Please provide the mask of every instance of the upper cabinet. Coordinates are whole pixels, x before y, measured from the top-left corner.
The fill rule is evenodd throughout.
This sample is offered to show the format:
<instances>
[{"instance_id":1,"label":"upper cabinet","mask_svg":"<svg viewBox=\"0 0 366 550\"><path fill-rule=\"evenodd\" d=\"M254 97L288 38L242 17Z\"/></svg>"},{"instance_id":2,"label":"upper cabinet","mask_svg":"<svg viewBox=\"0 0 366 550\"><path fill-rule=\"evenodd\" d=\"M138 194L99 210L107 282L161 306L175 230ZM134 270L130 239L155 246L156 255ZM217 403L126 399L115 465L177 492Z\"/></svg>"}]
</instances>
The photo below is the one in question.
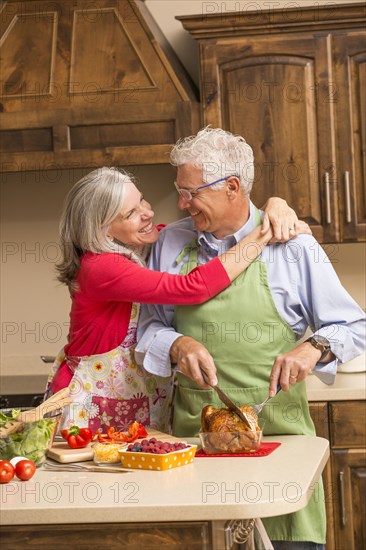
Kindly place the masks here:
<instances>
[{"instance_id":1,"label":"upper cabinet","mask_svg":"<svg viewBox=\"0 0 366 550\"><path fill-rule=\"evenodd\" d=\"M201 102L203 123L226 129L243 136L253 148L255 156L256 176L252 194L255 203L260 207L269 196L276 195L285 198L298 214L310 224L315 237L321 242L366 240L366 192L365 188L366 168L366 53L365 6L360 4L348 5L232 13L179 17L184 27L199 41L201 69Z\"/></svg>"},{"instance_id":2,"label":"upper cabinet","mask_svg":"<svg viewBox=\"0 0 366 550\"><path fill-rule=\"evenodd\" d=\"M0 56L2 71L0 96L0 150L2 154L1 171L34 170L52 168L168 163L171 146L179 138L197 130L199 121L199 109L195 90L186 74L142 2L130 0L100 0L96 2L85 2L81 0L60 0L52 2L40 0L2 2L0 23Z\"/></svg>"}]
</instances>

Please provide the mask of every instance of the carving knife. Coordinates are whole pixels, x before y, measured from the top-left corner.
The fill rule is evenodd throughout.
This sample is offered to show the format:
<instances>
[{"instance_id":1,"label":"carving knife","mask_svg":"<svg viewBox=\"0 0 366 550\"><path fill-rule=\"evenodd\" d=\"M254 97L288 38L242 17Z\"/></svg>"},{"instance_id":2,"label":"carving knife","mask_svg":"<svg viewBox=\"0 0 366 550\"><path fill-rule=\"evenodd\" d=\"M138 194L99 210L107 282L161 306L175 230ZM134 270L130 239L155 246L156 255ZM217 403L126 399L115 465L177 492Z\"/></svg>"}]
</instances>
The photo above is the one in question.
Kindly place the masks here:
<instances>
[{"instance_id":1,"label":"carving knife","mask_svg":"<svg viewBox=\"0 0 366 550\"><path fill-rule=\"evenodd\" d=\"M229 398L227 394L225 394L217 385L215 386L211 386L216 392L218 395L221 401L226 405L228 409L235 413L247 426L250 430L254 430L255 426L253 427L250 421L245 413Z\"/></svg>"},{"instance_id":2,"label":"carving knife","mask_svg":"<svg viewBox=\"0 0 366 550\"><path fill-rule=\"evenodd\" d=\"M244 412L231 400L229 396L222 391L217 385L211 385L208 381L206 374L201 370L203 378L204 378L205 382L209 385L215 390L219 397L222 402L226 405L228 409L235 413L245 424L250 430L255 429L255 425L254 427Z\"/></svg>"}]
</instances>

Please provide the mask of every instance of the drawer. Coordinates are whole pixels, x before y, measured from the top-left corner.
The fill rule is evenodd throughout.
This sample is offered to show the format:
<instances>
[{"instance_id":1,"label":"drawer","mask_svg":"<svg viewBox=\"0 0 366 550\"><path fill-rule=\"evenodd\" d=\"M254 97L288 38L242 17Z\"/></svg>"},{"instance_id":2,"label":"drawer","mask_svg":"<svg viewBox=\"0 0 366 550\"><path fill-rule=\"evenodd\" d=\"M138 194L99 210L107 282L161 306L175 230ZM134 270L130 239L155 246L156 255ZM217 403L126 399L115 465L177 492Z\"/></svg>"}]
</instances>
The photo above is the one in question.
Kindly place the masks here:
<instances>
[{"instance_id":1,"label":"drawer","mask_svg":"<svg viewBox=\"0 0 366 550\"><path fill-rule=\"evenodd\" d=\"M346 402L334 402L330 403L330 440L332 448L362 448L366 447L366 405L365 401L348 401Z\"/></svg>"},{"instance_id":2,"label":"drawer","mask_svg":"<svg viewBox=\"0 0 366 550\"><path fill-rule=\"evenodd\" d=\"M33 548L47 548L52 550L64 547L67 540L67 548L87 548L91 549L104 548L111 550L140 550L141 548L179 550L185 549L196 550L212 550L212 542L210 534L210 526L208 522L185 522L150 523L94 524L21 525L0 527L1 550L22 550L26 547Z\"/></svg>"}]
</instances>

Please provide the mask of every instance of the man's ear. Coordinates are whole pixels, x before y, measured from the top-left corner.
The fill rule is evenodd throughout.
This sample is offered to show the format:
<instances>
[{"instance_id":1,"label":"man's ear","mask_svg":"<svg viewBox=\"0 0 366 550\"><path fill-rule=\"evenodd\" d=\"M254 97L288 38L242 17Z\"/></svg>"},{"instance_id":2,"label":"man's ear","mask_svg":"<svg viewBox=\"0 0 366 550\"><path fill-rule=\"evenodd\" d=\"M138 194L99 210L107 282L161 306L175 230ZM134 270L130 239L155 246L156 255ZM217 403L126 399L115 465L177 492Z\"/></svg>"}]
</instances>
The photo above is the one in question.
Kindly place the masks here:
<instances>
[{"instance_id":1,"label":"man's ear","mask_svg":"<svg viewBox=\"0 0 366 550\"><path fill-rule=\"evenodd\" d=\"M227 186L227 194L230 198L230 196L235 197L233 196L237 195L240 190L240 182L238 177L236 176L231 176L226 180Z\"/></svg>"}]
</instances>

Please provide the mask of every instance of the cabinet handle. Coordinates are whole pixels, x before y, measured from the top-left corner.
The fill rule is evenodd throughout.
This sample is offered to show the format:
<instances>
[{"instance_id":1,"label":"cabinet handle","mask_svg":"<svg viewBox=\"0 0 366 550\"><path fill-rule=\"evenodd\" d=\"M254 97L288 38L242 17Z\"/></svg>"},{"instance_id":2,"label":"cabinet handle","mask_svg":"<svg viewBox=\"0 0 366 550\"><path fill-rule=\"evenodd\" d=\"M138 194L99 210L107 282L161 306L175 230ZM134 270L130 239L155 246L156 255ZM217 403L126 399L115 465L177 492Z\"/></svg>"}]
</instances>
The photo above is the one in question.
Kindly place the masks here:
<instances>
[{"instance_id":1,"label":"cabinet handle","mask_svg":"<svg viewBox=\"0 0 366 550\"><path fill-rule=\"evenodd\" d=\"M331 224L331 217L330 196L330 188L329 173L325 172L324 176L325 186L325 192L326 212L326 222L327 224Z\"/></svg>"},{"instance_id":2,"label":"cabinet handle","mask_svg":"<svg viewBox=\"0 0 366 550\"><path fill-rule=\"evenodd\" d=\"M339 474L340 488L340 497L341 517L341 522L343 527L347 526L346 525L346 516L345 501L344 480L344 472L340 470Z\"/></svg>"},{"instance_id":3,"label":"cabinet handle","mask_svg":"<svg viewBox=\"0 0 366 550\"><path fill-rule=\"evenodd\" d=\"M224 530L225 550L231 550L232 547L234 542L233 540L233 536L231 526L230 524L225 526Z\"/></svg>"},{"instance_id":4,"label":"cabinet handle","mask_svg":"<svg viewBox=\"0 0 366 550\"><path fill-rule=\"evenodd\" d=\"M344 176L345 196L345 208L346 222L349 223L352 221L351 212L351 207L350 188L349 171L345 171Z\"/></svg>"},{"instance_id":5,"label":"cabinet handle","mask_svg":"<svg viewBox=\"0 0 366 550\"><path fill-rule=\"evenodd\" d=\"M248 519L244 520L229 520L225 525L224 531L225 543L225 550L231 550L234 543L241 544L245 543L249 538L254 528L255 523L255 519Z\"/></svg>"}]
</instances>

